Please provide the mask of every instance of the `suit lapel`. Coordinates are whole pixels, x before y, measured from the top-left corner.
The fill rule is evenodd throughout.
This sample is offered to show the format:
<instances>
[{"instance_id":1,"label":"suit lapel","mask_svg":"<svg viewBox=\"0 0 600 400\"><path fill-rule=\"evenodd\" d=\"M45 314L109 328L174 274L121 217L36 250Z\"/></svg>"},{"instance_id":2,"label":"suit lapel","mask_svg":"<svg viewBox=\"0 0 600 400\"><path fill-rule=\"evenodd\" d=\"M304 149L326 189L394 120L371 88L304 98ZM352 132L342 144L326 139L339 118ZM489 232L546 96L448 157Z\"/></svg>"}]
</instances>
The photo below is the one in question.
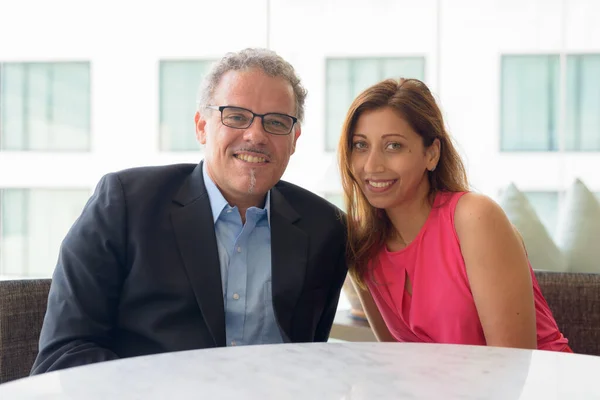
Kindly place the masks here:
<instances>
[{"instance_id":1,"label":"suit lapel","mask_svg":"<svg viewBox=\"0 0 600 400\"><path fill-rule=\"evenodd\" d=\"M305 232L293 224L301 218L287 201L276 187L271 190L271 243L272 265L272 291L275 314L285 336L284 341L293 341L292 328L292 316L302 290L305 277L308 253L308 237Z\"/></svg>"},{"instance_id":2,"label":"suit lapel","mask_svg":"<svg viewBox=\"0 0 600 400\"><path fill-rule=\"evenodd\" d=\"M225 319L219 257L212 213L202 174L202 163L200 163L188 178L176 196L173 201L181 206L172 212L171 219L177 242L187 274L197 301L209 329L217 346L225 346Z\"/></svg>"}]
</instances>

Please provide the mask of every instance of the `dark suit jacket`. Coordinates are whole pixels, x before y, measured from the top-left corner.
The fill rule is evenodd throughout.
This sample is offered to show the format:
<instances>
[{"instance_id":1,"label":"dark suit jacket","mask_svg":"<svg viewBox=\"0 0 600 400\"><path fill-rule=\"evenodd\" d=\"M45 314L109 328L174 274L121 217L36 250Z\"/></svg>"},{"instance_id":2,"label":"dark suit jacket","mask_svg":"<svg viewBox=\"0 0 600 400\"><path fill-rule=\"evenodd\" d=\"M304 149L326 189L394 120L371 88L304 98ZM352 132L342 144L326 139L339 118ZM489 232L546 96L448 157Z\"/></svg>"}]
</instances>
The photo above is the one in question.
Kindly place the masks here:
<instances>
[{"instance_id":1,"label":"dark suit jacket","mask_svg":"<svg viewBox=\"0 0 600 400\"><path fill-rule=\"evenodd\" d=\"M202 163L130 169L104 176L62 244L48 299L48 306L40 338L39 353L32 369L32 374L113 359L164 352L225 346L225 318L218 252L211 210L201 171ZM346 275L344 218L338 209L316 195L282 180L271 191L272 293L276 319L285 342L327 341L342 285Z\"/></svg>"}]
</instances>

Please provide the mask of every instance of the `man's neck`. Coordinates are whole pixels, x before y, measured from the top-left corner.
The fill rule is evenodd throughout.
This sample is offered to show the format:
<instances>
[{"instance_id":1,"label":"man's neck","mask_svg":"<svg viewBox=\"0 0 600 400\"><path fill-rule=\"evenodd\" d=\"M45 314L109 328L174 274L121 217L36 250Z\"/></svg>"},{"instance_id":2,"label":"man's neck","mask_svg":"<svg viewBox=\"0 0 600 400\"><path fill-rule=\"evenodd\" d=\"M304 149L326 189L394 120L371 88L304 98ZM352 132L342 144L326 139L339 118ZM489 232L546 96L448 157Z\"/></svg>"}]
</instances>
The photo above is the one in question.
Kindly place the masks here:
<instances>
[{"instance_id":1,"label":"man's neck","mask_svg":"<svg viewBox=\"0 0 600 400\"><path fill-rule=\"evenodd\" d=\"M265 201L266 203L267 194L262 194L264 195L258 197L254 196L248 195L243 198L239 199L230 198L230 196L224 196L230 206L237 207L243 224L245 224L246 218L246 213L248 209L252 207L263 208L266 206Z\"/></svg>"},{"instance_id":2,"label":"man's neck","mask_svg":"<svg viewBox=\"0 0 600 400\"><path fill-rule=\"evenodd\" d=\"M216 188L228 204L229 206L238 208L242 222L245 224L246 218L246 212L250 207L264 208L268 192L260 194L252 193L251 188L245 193L226 193L219 185L212 175L211 170L207 162L204 165L206 176Z\"/></svg>"}]
</instances>

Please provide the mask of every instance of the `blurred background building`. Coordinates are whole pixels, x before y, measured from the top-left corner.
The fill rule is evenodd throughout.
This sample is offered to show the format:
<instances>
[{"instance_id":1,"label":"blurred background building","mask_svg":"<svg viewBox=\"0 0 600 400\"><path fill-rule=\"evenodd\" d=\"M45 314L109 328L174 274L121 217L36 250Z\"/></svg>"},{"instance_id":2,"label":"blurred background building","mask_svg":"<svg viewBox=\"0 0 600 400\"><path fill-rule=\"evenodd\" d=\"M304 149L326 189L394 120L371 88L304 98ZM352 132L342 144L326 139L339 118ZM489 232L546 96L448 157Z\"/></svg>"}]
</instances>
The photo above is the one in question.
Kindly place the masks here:
<instances>
[{"instance_id":1,"label":"blurred background building","mask_svg":"<svg viewBox=\"0 0 600 400\"><path fill-rule=\"evenodd\" d=\"M284 178L342 205L335 154L341 123L352 98L365 87L387 77L413 77L425 80L439 100L449 129L461 150L474 189L497 199L512 182L525 195L550 235L555 236L563 195L578 177L593 192L600 192L600 36L600 2L593 0L305 0L230 0L226 2L177 0L140 3L132 1L5 1L0 8L0 275L3 279L52 276L60 243L103 174L129 167L184 162L196 163L202 159L202 150L195 139L193 120L197 87L211 62L226 52L247 47L269 47L294 64L309 92L302 135Z\"/></svg>"}]
</instances>

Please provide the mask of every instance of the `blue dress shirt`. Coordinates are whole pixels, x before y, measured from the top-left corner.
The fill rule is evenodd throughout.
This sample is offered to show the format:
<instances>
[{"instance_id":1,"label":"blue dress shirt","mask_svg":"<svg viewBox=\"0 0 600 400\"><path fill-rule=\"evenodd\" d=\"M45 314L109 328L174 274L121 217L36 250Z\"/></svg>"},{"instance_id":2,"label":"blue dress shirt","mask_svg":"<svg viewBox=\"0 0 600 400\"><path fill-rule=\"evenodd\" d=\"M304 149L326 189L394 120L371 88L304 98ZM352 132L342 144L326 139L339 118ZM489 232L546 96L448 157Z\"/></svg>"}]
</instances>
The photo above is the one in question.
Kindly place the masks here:
<instances>
[{"instance_id":1,"label":"blue dress shirt","mask_svg":"<svg viewBox=\"0 0 600 400\"><path fill-rule=\"evenodd\" d=\"M246 212L246 221L243 225L238 208L229 205L203 166L203 175L213 215L220 265L225 312L227 346L278 343L283 342L275 317L272 299L271 280L271 243L270 220L270 191L267 195L264 208L250 207Z\"/></svg>"}]
</instances>

